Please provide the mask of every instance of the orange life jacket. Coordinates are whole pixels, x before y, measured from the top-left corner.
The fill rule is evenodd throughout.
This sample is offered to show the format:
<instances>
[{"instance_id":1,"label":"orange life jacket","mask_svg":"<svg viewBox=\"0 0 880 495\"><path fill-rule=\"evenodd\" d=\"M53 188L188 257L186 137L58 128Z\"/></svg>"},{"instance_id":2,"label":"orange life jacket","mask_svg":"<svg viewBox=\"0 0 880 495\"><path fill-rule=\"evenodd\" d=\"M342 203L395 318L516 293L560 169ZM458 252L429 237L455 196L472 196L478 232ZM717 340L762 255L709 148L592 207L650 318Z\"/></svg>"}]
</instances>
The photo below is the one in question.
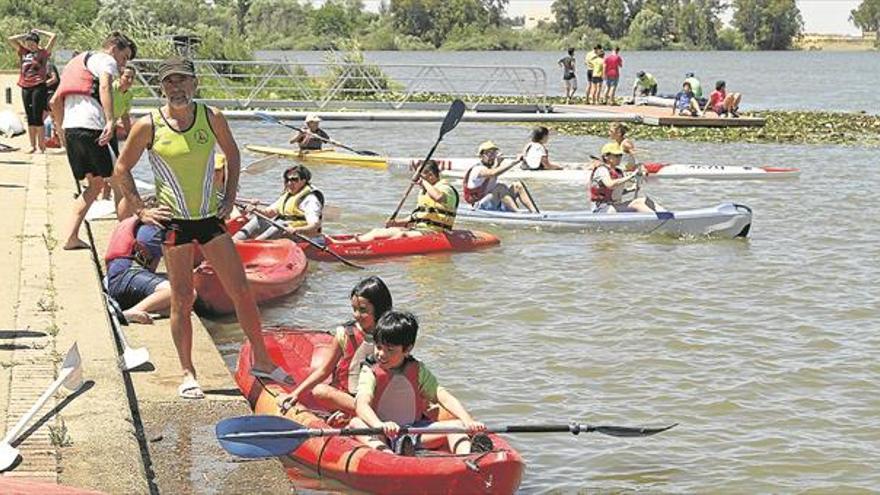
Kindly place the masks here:
<instances>
[{"instance_id":1,"label":"orange life jacket","mask_svg":"<svg viewBox=\"0 0 880 495\"><path fill-rule=\"evenodd\" d=\"M99 81L91 72L87 67L88 60L93 52L83 52L71 59L64 68L56 93L62 99L69 95L77 95L90 96L99 101Z\"/></svg>"},{"instance_id":2,"label":"orange life jacket","mask_svg":"<svg viewBox=\"0 0 880 495\"><path fill-rule=\"evenodd\" d=\"M595 167L592 171L589 182L589 190L590 200L595 204L613 203L613 189L605 186L603 183L596 184L593 179L599 167ZM611 178L615 180L623 176L622 172L620 170L602 165L607 167L610 173Z\"/></svg>"},{"instance_id":3,"label":"orange life jacket","mask_svg":"<svg viewBox=\"0 0 880 495\"><path fill-rule=\"evenodd\" d=\"M468 185L470 175L474 168L486 165L480 163L469 168L465 174L463 181L463 195L464 199L467 203L472 205L484 198L488 192L489 187L493 181L489 178L485 179L479 187L475 188L469 188Z\"/></svg>"},{"instance_id":4,"label":"orange life jacket","mask_svg":"<svg viewBox=\"0 0 880 495\"><path fill-rule=\"evenodd\" d=\"M420 394L419 381L420 362L414 358L408 357L403 366L403 375L408 383L412 387L414 402L413 406L414 416L411 421L416 421L425 417L428 407L428 401ZM392 371L383 369L378 363L368 360L367 362L371 367L376 379L376 386L371 405L376 412L380 413L382 397L391 381L393 376L399 372ZM387 419L380 416L381 419Z\"/></svg>"},{"instance_id":5,"label":"orange life jacket","mask_svg":"<svg viewBox=\"0 0 880 495\"><path fill-rule=\"evenodd\" d=\"M107 250L104 256L105 264L113 260L119 258L128 258L132 257L136 242L136 234L139 224L137 216L131 216L118 223L111 234Z\"/></svg>"},{"instance_id":6,"label":"orange life jacket","mask_svg":"<svg viewBox=\"0 0 880 495\"><path fill-rule=\"evenodd\" d=\"M350 393L354 391L350 390L349 375L353 360L358 350L365 341L365 336L363 331L358 328L354 323L343 326L346 333L346 340L343 354L334 371L332 385L339 389Z\"/></svg>"}]
</instances>

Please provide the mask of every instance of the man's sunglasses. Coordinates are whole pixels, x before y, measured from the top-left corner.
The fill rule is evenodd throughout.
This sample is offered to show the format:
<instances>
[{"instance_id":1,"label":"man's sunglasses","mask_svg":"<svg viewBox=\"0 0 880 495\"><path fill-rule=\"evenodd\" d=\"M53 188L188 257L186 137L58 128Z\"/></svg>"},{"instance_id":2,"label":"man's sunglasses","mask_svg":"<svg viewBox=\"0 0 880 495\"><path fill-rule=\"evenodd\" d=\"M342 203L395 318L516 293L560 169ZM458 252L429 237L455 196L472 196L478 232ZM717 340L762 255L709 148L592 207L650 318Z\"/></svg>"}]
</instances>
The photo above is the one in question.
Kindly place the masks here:
<instances>
[{"instance_id":1,"label":"man's sunglasses","mask_svg":"<svg viewBox=\"0 0 880 495\"><path fill-rule=\"evenodd\" d=\"M285 182L291 182L298 181L302 180L302 178L298 176L294 176L290 177L285 177Z\"/></svg>"}]
</instances>

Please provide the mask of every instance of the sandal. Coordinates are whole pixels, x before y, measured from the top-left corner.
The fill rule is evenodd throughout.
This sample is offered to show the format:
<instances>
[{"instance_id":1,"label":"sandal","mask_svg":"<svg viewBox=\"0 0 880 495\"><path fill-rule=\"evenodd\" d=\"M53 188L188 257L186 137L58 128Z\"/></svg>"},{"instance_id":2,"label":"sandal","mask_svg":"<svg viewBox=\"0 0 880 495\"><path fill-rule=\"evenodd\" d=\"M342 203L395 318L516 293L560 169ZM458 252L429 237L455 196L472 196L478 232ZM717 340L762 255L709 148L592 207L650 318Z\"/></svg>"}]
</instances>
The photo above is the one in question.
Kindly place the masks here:
<instances>
[{"instance_id":1,"label":"sandal","mask_svg":"<svg viewBox=\"0 0 880 495\"><path fill-rule=\"evenodd\" d=\"M180 398L191 400L204 399L205 397L204 393L196 380L189 375L178 388L178 393Z\"/></svg>"}]
</instances>

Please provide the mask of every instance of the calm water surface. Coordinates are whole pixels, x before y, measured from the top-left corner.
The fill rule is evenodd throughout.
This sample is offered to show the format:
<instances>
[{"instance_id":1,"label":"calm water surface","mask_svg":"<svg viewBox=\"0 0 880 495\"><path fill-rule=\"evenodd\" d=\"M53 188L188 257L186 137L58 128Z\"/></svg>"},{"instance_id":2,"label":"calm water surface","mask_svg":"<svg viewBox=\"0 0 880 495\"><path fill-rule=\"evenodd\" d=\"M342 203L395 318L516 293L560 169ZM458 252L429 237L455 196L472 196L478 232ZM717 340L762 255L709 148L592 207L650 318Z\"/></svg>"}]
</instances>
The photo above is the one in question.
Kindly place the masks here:
<instances>
[{"instance_id":1,"label":"calm water surface","mask_svg":"<svg viewBox=\"0 0 880 495\"><path fill-rule=\"evenodd\" d=\"M683 240L650 236L491 230L503 239L499 248L477 253L416 257L370 263L363 273L337 264L313 263L305 287L284 302L264 309L264 321L329 328L350 317L347 293L362 276L379 275L389 283L397 308L415 312L423 325L415 351L478 418L493 425L574 421L602 424L658 426L678 421L678 428L648 439L619 439L596 434L509 436L527 463L522 493L622 492L675 493L845 493L874 491L880 484L880 407L878 351L880 226L873 198L880 179L875 148L646 142L637 143L648 159L733 164L797 166L804 170L800 179L771 182L670 182L649 185L649 193L671 208L700 207L731 199L754 208L752 235L748 240ZM340 220L326 226L327 232L359 232L382 224L406 188L406 179L381 172L334 166L312 166L314 182L342 212ZM436 137L438 124L330 123L326 127L332 136L354 146L401 156L423 155ZM469 156L482 139L492 138L511 155L525 143L529 129L517 126L463 123L445 139L436 156ZM720 57L764 59L807 69L786 81L803 84L822 73L829 84L827 62L862 54L711 54L704 62ZM583 185L534 184L528 185L541 207L579 209L586 203ZM580 160L603 144L599 137L552 137L551 157L562 160ZM232 127L240 143L282 144L289 137L282 130L260 123L235 122ZM272 200L279 192L281 167L260 176L244 176L241 195ZM783 88L778 64L762 66L762 86ZM241 333L229 333L216 336L232 363ZM853 109L877 103L872 96L827 108ZM300 485L310 491L340 490L337 485L310 482ZM867 77L862 65L851 68L852 80ZM680 68L711 73L682 61ZM798 102L812 101L810 94L800 92ZM244 153L245 163L257 157Z\"/></svg>"}]
</instances>

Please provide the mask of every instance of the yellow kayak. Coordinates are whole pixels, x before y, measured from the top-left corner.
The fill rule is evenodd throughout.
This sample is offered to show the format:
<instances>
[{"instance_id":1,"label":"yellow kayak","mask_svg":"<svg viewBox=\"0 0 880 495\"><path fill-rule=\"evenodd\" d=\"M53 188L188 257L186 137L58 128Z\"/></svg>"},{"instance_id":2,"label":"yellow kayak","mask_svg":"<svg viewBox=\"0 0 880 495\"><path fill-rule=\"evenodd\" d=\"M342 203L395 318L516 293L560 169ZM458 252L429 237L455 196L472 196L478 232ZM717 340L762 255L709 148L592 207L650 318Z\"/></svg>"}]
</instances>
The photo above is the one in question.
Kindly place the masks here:
<instances>
[{"instance_id":1,"label":"yellow kayak","mask_svg":"<svg viewBox=\"0 0 880 495\"><path fill-rule=\"evenodd\" d=\"M307 163L316 163L335 164L380 169L387 169L387 157L361 155L339 152L332 149L307 151L301 151L291 148L282 148L247 144L245 147L250 151L258 153L283 156Z\"/></svg>"}]
</instances>

